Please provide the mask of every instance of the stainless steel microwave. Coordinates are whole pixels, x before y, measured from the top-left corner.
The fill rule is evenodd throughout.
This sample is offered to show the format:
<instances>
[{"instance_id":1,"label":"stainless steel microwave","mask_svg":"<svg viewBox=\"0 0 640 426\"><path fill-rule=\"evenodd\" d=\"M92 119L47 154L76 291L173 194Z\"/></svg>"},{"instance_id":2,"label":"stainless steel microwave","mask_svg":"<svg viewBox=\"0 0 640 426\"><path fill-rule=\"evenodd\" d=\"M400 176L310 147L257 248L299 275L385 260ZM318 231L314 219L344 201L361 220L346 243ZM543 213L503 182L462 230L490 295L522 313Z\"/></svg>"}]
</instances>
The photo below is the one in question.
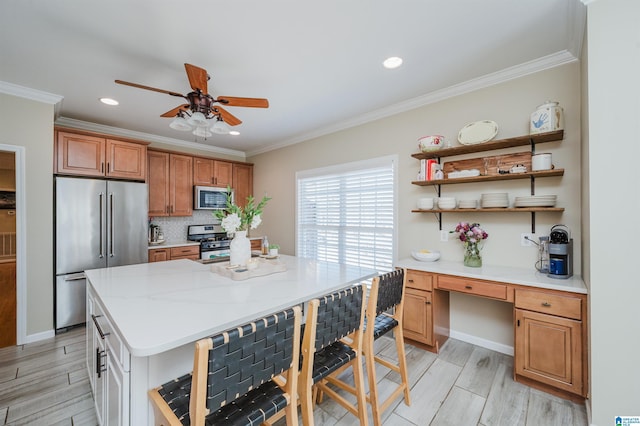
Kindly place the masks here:
<instances>
[{"instance_id":1,"label":"stainless steel microwave","mask_svg":"<svg viewBox=\"0 0 640 426\"><path fill-rule=\"evenodd\" d=\"M227 188L200 186L194 186L194 209L199 210L216 210L225 209L227 205L227 198L229 194ZM231 190L231 199L233 203L234 197L233 190Z\"/></svg>"}]
</instances>

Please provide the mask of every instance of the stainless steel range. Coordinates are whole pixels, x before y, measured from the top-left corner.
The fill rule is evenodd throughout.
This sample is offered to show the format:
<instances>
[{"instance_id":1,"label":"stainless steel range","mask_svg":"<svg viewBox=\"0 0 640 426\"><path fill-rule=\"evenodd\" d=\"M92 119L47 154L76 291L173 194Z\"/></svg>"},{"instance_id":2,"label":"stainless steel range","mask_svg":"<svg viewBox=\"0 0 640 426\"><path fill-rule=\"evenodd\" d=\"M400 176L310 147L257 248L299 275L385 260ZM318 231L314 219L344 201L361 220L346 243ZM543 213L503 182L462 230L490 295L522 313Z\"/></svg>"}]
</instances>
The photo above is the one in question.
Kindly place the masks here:
<instances>
[{"instance_id":1,"label":"stainless steel range","mask_svg":"<svg viewBox=\"0 0 640 426\"><path fill-rule=\"evenodd\" d=\"M200 242L200 260L207 262L225 261L229 259L230 253L230 240L225 232L219 224L206 224L204 225L189 225L187 239L190 241L196 241Z\"/></svg>"}]
</instances>

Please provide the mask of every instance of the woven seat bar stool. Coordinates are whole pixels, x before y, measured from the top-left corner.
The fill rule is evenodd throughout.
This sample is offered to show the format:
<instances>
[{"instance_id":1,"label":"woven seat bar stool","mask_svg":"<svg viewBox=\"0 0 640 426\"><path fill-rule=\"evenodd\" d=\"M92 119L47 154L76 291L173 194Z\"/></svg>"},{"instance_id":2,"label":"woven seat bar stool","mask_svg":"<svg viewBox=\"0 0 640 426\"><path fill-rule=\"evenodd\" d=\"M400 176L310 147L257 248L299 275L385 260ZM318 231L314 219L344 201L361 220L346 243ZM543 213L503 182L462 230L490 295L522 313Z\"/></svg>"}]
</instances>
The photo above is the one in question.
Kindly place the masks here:
<instances>
[{"instance_id":1,"label":"woven seat bar stool","mask_svg":"<svg viewBox=\"0 0 640 426\"><path fill-rule=\"evenodd\" d=\"M403 393L405 405L410 406L410 395L404 345L402 317L406 279L406 269L398 269L373 278L367 303L366 314L366 323L364 337L364 349L368 379L369 391L367 402L371 403L374 425L381 426L381 414ZM376 362L398 373L401 378L401 383L385 401L379 401L375 368ZM374 341L392 330L394 331L395 343L398 359L397 365L375 355L374 348Z\"/></svg>"},{"instance_id":2,"label":"woven seat bar stool","mask_svg":"<svg viewBox=\"0 0 640 426\"><path fill-rule=\"evenodd\" d=\"M319 390L333 399L354 415L358 417L361 425L367 425L366 399L362 358L362 335L364 316L364 290L360 284L310 301L308 305L307 318L303 335L302 352L302 364L300 372L298 388L303 422L305 426L314 425L313 412L315 391ZM337 373L349 367L353 369L354 387L336 378ZM339 394L329 384L348 390L356 395L356 404L352 403Z\"/></svg>"},{"instance_id":3,"label":"woven seat bar stool","mask_svg":"<svg viewBox=\"0 0 640 426\"><path fill-rule=\"evenodd\" d=\"M193 373L185 375L148 392L155 412L155 425L175 426L182 425L223 425L227 426L244 425L258 425L280 412L284 411L287 425L294 426L298 425L297 404L297 389L300 343L301 308L296 306L211 337L196 341Z\"/></svg>"}]
</instances>

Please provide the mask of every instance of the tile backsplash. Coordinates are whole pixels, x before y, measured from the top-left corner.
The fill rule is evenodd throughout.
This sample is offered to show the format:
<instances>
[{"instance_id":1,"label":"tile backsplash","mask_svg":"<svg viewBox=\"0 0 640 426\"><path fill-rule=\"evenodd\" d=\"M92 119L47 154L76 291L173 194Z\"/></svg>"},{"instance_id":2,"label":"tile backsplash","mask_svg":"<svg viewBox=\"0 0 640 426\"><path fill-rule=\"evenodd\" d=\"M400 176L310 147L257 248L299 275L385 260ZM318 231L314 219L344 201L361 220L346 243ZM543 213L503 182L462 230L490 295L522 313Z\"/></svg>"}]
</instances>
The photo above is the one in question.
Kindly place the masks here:
<instances>
[{"instance_id":1,"label":"tile backsplash","mask_svg":"<svg viewBox=\"0 0 640 426\"><path fill-rule=\"evenodd\" d=\"M211 211L203 210L194 210L192 216L188 217L152 217L149 223L158 225L164 236L167 244L174 244L187 241L187 229L188 225L196 225L218 223L219 221L213 215Z\"/></svg>"}]
</instances>

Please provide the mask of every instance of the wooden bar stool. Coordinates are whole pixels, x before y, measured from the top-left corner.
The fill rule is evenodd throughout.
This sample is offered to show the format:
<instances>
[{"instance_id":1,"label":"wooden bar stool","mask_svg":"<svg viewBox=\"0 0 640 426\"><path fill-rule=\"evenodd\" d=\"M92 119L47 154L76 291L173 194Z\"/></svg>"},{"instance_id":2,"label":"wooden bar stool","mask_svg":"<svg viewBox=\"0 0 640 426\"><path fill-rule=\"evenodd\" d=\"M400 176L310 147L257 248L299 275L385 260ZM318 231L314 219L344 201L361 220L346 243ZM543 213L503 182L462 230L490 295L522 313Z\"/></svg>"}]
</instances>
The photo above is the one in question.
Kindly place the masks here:
<instances>
[{"instance_id":1,"label":"wooden bar stool","mask_svg":"<svg viewBox=\"0 0 640 426\"><path fill-rule=\"evenodd\" d=\"M297 404L297 390L299 359L301 307L293 307L209 338L202 339L196 342L193 374L188 374L149 391L155 415L155 425L191 425L253 425L260 424L281 411L285 412L287 425L294 426L298 425Z\"/></svg>"},{"instance_id":2,"label":"wooden bar stool","mask_svg":"<svg viewBox=\"0 0 640 426\"><path fill-rule=\"evenodd\" d=\"M371 405L375 426L381 426L381 415L403 392L405 405L410 406L410 395L403 334L403 308L406 278L406 269L398 269L373 279L367 302L366 317L366 324L364 336L364 350L368 377L369 393L367 400ZM375 361L400 374L401 383L385 401L380 402L378 393L375 369ZM374 348L374 341L381 336L393 330L394 332L396 349L399 361L397 365L375 355Z\"/></svg>"},{"instance_id":3,"label":"wooden bar stool","mask_svg":"<svg viewBox=\"0 0 640 426\"><path fill-rule=\"evenodd\" d=\"M366 396L362 367L362 335L364 315L364 291L362 286L358 285L309 301L302 346L302 365L299 377L299 390L302 418L305 426L314 426L313 412L315 391L320 391L333 399L353 414L358 417L361 425L367 425ZM349 367L353 367L354 387L336 378L337 374ZM351 403L336 392L331 385L350 391L356 395L356 404Z\"/></svg>"}]
</instances>

